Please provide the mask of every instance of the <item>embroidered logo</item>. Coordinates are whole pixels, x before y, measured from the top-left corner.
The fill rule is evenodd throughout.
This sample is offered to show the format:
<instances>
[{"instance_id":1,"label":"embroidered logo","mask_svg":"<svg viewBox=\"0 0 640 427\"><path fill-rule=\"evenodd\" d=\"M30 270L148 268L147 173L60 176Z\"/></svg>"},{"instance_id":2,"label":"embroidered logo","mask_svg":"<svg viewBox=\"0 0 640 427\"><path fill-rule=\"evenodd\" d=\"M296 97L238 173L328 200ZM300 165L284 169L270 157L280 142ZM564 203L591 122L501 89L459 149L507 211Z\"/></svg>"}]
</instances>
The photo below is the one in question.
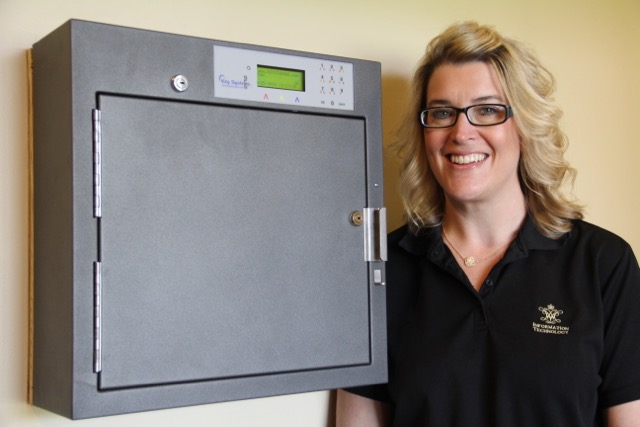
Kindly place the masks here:
<instances>
[{"instance_id":1,"label":"embroidered logo","mask_svg":"<svg viewBox=\"0 0 640 427\"><path fill-rule=\"evenodd\" d=\"M563 313L563 311L556 309L554 305L550 304L545 307L539 307L539 311L540 311L545 315L539 319L548 324L554 324L561 323L561 320L557 317Z\"/></svg>"},{"instance_id":2,"label":"embroidered logo","mask_svg":"<svg viewBox=\"0 0 640 427\"><path fill-rule=\"evenodd\" d=\"M544 315L539 319L545 323L543 324L533 322L532 327L534 332L540 333L560 335L568 335L570 328L566 326L558 326L563 321L559 318L565 311L556 308L553 304L549 304L545 307L539 307L538 310Z\"/></svg>"}]
</instances>

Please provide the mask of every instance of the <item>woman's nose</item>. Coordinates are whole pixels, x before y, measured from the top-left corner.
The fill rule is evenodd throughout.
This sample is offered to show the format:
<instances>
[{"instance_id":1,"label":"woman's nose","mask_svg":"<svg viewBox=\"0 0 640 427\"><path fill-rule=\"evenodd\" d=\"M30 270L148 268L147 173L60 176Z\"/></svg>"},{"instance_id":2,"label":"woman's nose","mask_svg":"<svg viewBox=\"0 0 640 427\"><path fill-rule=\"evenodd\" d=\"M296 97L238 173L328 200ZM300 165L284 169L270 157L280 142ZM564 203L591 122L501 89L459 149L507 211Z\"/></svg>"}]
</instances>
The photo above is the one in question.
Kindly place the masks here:
<instances>
[{"instance_id":1,"label":"woman's nose","mask_svg":"<svg viewBox=\"0 0 640 427\"><path fill-rule=\"evenodd\" d=\"M469 120L467 116L464 112L460 111L458 115L457 119L451 130L452 139L456 142L464 142L472 138L477 134L477 130L476 126L472 125Z\"/></svg>"}]
</instances>

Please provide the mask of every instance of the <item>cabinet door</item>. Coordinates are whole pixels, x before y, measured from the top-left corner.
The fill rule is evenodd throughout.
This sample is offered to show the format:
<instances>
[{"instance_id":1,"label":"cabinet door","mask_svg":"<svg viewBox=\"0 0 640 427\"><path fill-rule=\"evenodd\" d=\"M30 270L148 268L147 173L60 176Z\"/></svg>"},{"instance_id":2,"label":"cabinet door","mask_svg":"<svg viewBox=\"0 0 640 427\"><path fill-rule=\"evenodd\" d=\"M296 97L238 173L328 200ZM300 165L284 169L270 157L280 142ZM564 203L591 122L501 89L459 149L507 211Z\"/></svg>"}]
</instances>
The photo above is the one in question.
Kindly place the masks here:
<instances>
[{"instance_id":1,"label":"cabinet door","mask_svg":"<svg viewBox=\"0 0 640 427\"><path fill-rule=\"evenodd\" d=\"M350 214L366 206L366 148L364 119L104 95L98 97L102 120L102 216L99 222L101 281L100 347L101 353L100 390L107 390L237 378L371 364L368 267L363 256L363 229L350 223Z\"/></svg>"}]
</instances>

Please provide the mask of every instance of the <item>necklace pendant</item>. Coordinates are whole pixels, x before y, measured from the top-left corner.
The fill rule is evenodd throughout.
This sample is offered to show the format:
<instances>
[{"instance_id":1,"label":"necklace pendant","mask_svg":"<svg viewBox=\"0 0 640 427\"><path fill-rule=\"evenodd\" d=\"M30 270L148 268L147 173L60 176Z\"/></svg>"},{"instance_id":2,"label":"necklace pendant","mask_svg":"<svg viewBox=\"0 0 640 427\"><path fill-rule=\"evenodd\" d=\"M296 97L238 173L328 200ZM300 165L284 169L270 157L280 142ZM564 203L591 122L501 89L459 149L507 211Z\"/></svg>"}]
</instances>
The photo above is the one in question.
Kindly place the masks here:
<instances>
[{"instance_id":1,"label":"necklace pendant","mask_svg":"<svg viewBox=\"0 0 640 427\"><path fill-rule=\"evenodd\" d=\"M464 258L464 263L466 267L471 268L475 266L476 266L477 263L474 257L473 256L469 256L469 257Z\"/></svg>"}]
</instances>

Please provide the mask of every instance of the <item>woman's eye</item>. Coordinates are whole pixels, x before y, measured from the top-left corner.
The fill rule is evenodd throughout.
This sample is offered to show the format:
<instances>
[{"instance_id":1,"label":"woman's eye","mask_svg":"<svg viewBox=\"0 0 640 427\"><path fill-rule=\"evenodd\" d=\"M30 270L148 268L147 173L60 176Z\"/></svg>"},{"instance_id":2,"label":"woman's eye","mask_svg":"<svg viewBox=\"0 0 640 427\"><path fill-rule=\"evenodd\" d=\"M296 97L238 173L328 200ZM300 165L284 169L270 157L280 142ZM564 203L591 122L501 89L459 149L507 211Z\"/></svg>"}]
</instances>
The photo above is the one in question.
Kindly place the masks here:
<instances>
[{"instance_id":1,"label":"woman's eye","mask_svg":"<svg viewBox=\"0 0 640 427\"><path fill-rule=\"evenodd\" d=\"M498 107L492 106L482 106L477 109L477 113L481 115L482 116L493 116L498 115L500 114L500 110Z\"/></svg>"},{"instance_id":2,"label":"woman's eye","mask_svg":"<svg viewBox=\"0 0 640 427\"><path fill-rule=\"evenodd\" d=\"M443 119L447 119L451 117L451 111L447 109L437 109L432 112L432 115L434 119L438 119L439 120Z\"/></svg>"}]
</instances>

